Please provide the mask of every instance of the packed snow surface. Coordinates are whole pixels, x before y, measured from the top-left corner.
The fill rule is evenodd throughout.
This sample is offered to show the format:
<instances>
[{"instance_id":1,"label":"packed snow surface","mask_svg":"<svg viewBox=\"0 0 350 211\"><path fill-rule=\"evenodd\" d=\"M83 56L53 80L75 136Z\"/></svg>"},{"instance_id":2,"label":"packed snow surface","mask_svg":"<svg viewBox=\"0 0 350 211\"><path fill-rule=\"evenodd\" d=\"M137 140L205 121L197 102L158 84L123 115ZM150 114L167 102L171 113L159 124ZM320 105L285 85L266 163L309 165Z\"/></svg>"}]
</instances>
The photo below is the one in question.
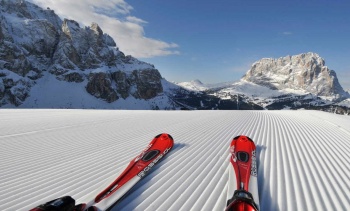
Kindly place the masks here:
<instances>
[{"instance_id":1,"label":"packed snow surface","mask_svg":"<svg viewBox=\"0 0 350 211\"><path fill-rule=\"evenodd\" d=\"M93 197L115 179L123 168L144 149L155 135L166 132L172 135L175 141L174 149L152 169L149 174L137 183L123 200L114 206L113 210L216 210L220 211L224 210L226 203L229 157L229 144L233 137L243 134L252 138L257 146L258 176L259 195L261 210L350 210L350 117L317 111L127 111L105 110L23 110L1 109L0 114L0 210L27 210L47 201L66 195L71 195L79 203Z\"/></svg>"}]
</instances>

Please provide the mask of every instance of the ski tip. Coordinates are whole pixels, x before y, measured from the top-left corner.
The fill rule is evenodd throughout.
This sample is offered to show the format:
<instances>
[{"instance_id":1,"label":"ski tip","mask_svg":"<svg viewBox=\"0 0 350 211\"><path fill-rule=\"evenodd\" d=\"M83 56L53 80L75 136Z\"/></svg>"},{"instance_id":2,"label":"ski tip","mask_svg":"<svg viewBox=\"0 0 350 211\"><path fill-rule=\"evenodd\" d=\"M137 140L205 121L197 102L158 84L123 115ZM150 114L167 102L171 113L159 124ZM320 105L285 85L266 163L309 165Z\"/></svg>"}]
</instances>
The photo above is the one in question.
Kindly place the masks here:
<instances>
[{"instance_id":1,"label":"ski tip","mask_svg":"<svg viewBox=\"0 0 350 211\"><path fill-rule=\"evenodd\" d=\"M162 136L163 137L167 137L171 139L172 141L173 139L173 138L170 134L166 133L162 133L154 137L157 138L158 138Z\"/></svg>"},{"instance_id":2,"label":"ski tip","mask_svg":"<svg viewBox=\"0 0 350 211\"><path fill-rule=\"evenodd\" d=\"M170 146L171 148L174 144L174 140L172 136L170 134L166 133L161 133L163 134L160 134L156 136L155 135L154 141L158 139L163 140L169 141L170 142Z\"/></svg>"},{"instance_id":3,"label":"ski tip","mask_svg":"<svg viewBox=\"0 0 350 211\"><path fill-rule=\"evenodd\" d=\"M236 136L236 137L232 139L235 140L250 141L254 143L254 141L250 138L248 136L242 135L238 135L240 136Z\"/></svg>"},{"instance_id":4,"label":"ski tip","mask_svg":"<svg viewBox=\"0 0 350 211\"><path fill-rule=\"evenodd\" d=\"M172 136L169 134L168 135L171 140L174 140Z\"/></svg>"}]
</instances>

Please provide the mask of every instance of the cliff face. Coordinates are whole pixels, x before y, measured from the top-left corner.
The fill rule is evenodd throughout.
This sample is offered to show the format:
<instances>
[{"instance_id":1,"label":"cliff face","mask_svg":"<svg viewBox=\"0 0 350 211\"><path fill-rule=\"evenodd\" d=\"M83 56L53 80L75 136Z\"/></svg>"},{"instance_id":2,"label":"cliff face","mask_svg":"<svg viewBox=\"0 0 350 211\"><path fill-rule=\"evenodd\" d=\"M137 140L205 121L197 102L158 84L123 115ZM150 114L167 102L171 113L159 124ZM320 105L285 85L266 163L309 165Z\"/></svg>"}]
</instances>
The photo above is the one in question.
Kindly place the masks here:
<instances>
[{"instance_id":1,"label":"cliff face","mask_svg":"<svg viewBox=\"0 0 350 211\"><path fill-rule=\"evenodd\" d=\"M279 89L277 90L287 89L304 90L313 94L321 96L333 96L337 98L347 96L347 94L343 89L339 83L335 72L327 67L324 60L318 55L314 53L306 53L298 55L282 57L277 59L268 58L262 59L254 63L249 71L245 75L242 80L244 80L268 87L272 89Z\"/></svg>"},{"instance_id":2,"label":"cliff face","mask_svg":"<svg viewBox=\"0 0 350 211\"><path fill-rule=\"evenodd\" d=\"M151 99L163 91L160 72L150 64L138 60L130 56L126 56L118 49L114 40L108 35L103 33L102 29L95 23L88 27L82 28L75 20L61 20L51 9L43 9L33 4L20 0L2 0L0 4L0 78L0 105L12 104L18 106L22 104L31 93L31 88L38 85L38 80L47 74L61 81L84 84L86 92L109 103L131 96L137 99Z\"/></svg>"},{"instance_id":3,"label":"cliff face","mask_svg":"<svg viewBox=\"0 0 350 211\"><path fill-rule=\"evenodd\" d=\"M124 99L132 95L134 98L147 100L156 97L158 93L163 92L161 81L161 76L157 70L151 69L145 69L143 70L135 70L130 73L126 73L121 71L118 71L110 73L98 72L100 73L92 73L89 75L89 79L88 83L86 87L87 92L94 96L98 98L102 98L108 102L113 102L119 99L120 97Z\"/></svg>"}]
</instances>

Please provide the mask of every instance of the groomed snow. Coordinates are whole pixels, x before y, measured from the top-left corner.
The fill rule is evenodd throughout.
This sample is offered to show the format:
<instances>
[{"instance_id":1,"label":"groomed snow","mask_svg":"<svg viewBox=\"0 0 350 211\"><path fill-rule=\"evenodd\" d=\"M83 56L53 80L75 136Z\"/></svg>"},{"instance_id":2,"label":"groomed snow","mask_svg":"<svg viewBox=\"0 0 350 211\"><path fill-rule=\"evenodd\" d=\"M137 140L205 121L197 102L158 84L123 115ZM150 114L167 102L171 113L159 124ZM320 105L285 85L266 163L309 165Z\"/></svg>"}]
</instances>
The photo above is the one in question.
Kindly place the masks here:
<instances>
[{"instance_id":1,"label":"groomed snow","mask_svg":"<svg viewBox=\"0 0 350 211\"><path fill-rule=\"evenodd\" d=\"M28 210L43 202L69 194L80 203L87 198L92 197L112 181L130 160L140 153L156 134L168 132L174 137L175 145L172 151L143 178L113 210L224 210L226 203L229 157L228 147L232 138L241 134L249 135L256 143L257 147L259 194L261 210L350 210L350 117L317 111L127 111L105 110L24 110L0 109L0 210Z\"/></svg>"}]
</instances>

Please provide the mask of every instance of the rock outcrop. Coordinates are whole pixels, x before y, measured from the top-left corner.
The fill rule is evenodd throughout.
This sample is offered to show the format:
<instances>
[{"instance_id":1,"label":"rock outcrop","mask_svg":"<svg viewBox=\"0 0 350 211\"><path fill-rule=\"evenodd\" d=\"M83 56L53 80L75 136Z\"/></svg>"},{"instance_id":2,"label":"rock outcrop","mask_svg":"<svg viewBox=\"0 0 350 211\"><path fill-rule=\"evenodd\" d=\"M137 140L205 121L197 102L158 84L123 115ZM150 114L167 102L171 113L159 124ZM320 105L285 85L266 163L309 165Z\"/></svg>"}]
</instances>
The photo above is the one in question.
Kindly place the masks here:
<instances>
[{"instance_id":1,"label":"rock outcrop","mask_svg":"<svg viewBox=\"0 0 350 211\"><path fill-rule=\"evenodd\" d=\"M339 83L335 71L331 70L325 65L325 61L317 53L305 53L299 55L282 57L277 59L267 58L262 59L254 63L249 71L245 75L242 80L244 80L268 87L272 89L277 89L279 90L289 88L289 89L302 90L316 95L339 98L346 96L348 96Z\"/></svg>"},{"instance_id":2,"label":"rock outcrop","mask_svg":"<svg viewBox=\"0 0 350 211\"><path fill-rule=\"evenodd\" d=\"M135 70L130 73L127 73L122 71L118 71L111 73L97 72L99 73L92 73L90 74L88 83L86 87L87 92L96 97L101 98L109 102L113 102L120 98L126 99L127 97L132 96L137 99L143 99L147 100L156 97L158 94L163 92L161 81L161 76L157 69L145 69L143 70Z\"/></svg>"}]
</instances>

